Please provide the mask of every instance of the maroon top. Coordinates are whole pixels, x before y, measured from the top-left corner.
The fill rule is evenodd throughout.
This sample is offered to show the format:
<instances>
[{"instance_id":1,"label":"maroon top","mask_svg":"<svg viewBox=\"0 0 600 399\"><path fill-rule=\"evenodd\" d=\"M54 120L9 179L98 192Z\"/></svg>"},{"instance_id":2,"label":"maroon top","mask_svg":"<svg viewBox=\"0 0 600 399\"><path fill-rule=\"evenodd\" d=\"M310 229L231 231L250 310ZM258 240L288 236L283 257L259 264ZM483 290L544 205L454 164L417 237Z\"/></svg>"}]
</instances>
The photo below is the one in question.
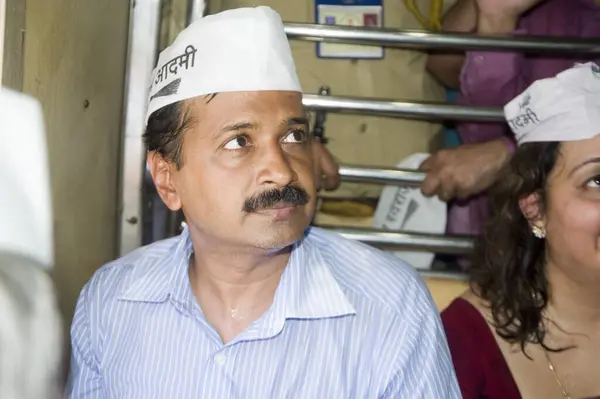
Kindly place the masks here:
<instances>
[{"instance_id":1,"label":"maroon top","mask_svg":"<svg viewBox=\"0 0 600 399\"><path fill-rule=\"evenodd\" d=\"M522 399L508 366L486 321L477 309L467 301L457 297L441 315L461 391L464 399Z\"/></svg>"},{"instance_id":2,"label":"maroon top","mask_svg":"<svg viewBox=\"0 0 600 399\"><path fill-rule=\"evenodd\" d=\"M464 399L521 399L520 393L512 376L511 372L495 339L486 321L478 310L467 301L457 297L441 315L460 388ZM599 395L588 399L600 399Z\"/></svg>"}]
</instances>

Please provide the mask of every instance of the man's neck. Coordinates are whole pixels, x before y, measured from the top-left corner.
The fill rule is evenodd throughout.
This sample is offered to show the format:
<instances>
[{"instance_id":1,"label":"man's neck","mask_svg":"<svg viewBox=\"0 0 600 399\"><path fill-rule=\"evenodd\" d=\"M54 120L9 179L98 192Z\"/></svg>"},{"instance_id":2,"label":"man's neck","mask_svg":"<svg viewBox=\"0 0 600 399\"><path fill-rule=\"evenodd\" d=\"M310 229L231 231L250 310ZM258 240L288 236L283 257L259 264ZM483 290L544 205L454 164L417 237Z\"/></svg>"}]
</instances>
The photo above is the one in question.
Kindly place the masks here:
<instances>
[{"instance_id":1,"label":"man's neck","mask_svg":"<svg viewBox=\"0 0 600 399\"><path fill-rule=\"evenodd\" d=\"M292 247L277 251L244 248L225 243L216 243L206 239L192 236L194 254L191 259L189 275L194 294L208 321L217 331L225 343L231 340L246 328L272 305L275 293L290 256Z\"/></svg>"},{"instance_id":2,"label":"man's neck","mask_svg":"<svg viewBox=\"0 0 600 399\"><path fill-rule=\"evenodd\" d=\"M291 248L271 253L265 251L261 254L244 252L236 252L232 249L228 251L223 248L219 250L214 248L209 249L195 246L191 266L195 285L211 289L224 304L234 306L236 302L245 297L257 297L257 293L268 286L277 285L290 257Z\"/></svg>"},{"instance_id":3,"label":"man's neck","mask_svg":"<svg viewBox=\"0 0 600 399\"><path fill-rule=\"evenodd\" d=\"M548 315L552 321L556 323L559 329L572 334L588 334L600 331L600 276L579 276L575 278L564 273L562 268L554 266L550 261L547 268L548 281L550 286L550 302L548 308ZM600 338L597 332L595 337Z\"/></svg>"}]
</instances>

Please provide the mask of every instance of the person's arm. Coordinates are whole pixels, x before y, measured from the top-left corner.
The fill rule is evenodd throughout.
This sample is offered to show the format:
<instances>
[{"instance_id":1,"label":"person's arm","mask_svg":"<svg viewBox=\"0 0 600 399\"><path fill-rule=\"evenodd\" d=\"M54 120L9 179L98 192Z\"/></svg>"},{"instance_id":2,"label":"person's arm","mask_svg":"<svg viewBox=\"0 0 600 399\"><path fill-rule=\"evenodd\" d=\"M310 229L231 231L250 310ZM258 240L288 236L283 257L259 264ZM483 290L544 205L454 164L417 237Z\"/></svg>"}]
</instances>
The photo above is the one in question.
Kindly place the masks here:
<instances>
[{"instance_id":1,"label":"person's arm","mask_svg":"<svg viewBox=\"0 0 600 399\"><path fill-rule=\"evenodd\" d=\"M428 57L426 66L429 72L448 88L457 89L460 87L460 74L465 57L463 52L454 53L432 52ZM442 32L472 32L476 30L477 14L477 8L475 0L458 0L445 16L442 25Z\"/></svg>"},{"instance_id":2,"label":"person's arm","mask_svg":"<svg viewBox=\"0 0 600 399\"><path fill-rule=\"evenodd\" d=\"M466 106L489 107L502 107L513 98L525 89L528 83L527 70L523 53L514 52L471 51L467 53L461 73L461 87L457 103ZM463 123L458 126L460 134L465 142L484 142L502 137L509 149L515 149L514 137L504 123L489 123L485 124ZM478 25L477 32L482 35L489 35L515 33L524 34L525 30L516 30L521 14L507 16L503 14L490 15L480 11L478 18Z\"/></svg>"},{"instance_id":3,"label":"person's arm","mask_svg":"<svg viewBox=\"0 0 600 399\"><path fill-rule=\"evenodd\" d=\"M528 72L524 64L524 54L520 52L496 52L474 51L468 52L461 74L461 96L458 103L469 105L501 107L524 90L529 81L524 74ZM531 10L543 0L476 0L478 12L477 21L477 33L483 36L490 35L527 34L526 29L516 30L523 14L530 10L532 14L527 18L544 18L543 14L536 16L536 10Z\"/></svg>"},{"instance_id":4,"label":"person's arm","mask_svg":"<svg viewBox=\"0 0 600 399\"><path fill-rule=\"evenodd\" d=\"M315 179L317 191L324 189L328 191L337 189L341 183L341 177L339 173L339 166L335 159L324 143L314 139L313 144L313 154Z\"/></svg>"},{"instance_id":5,"label":"person's arm","mask_svg":"<svg viewBox=\"0 0 600 399\"><path fill-rule=\"evenodd\" d=\"M413 327L408 330L407 338L400 349L402 353L398 358L395 367L393 376L380 399L410 398L419 399L431 398L442 399L460 399L461 395L439 314L428 290L424 288L419 290L418 295L410 300L412 310L418 316L418 320L402 320L402 324L413 323Z\"/></svg>"},{"instance_id":6,"label":"person's arm","mask_svg":"<svg viewBox=\"0 0 600 399\"><path fill-rule=\"evenodd\" d=\"M88 294L89 284L83 290L78 300L71 328L71 335L72 351L67 391L68 399L101 399L105 398L102 385L102 378L99 369L99 364L95 350L95 346L92 341L93 334L90 325Z\"/></svg>"},{"instance_id":7,"label":"person's arm","mask_svg":"<svg viewBox=\"0 0 600 399\"><path fill-rule=\"evenodd\" d=\"M501 107L525 89L526 83L523 53L517 52L469 51L467 55L461 73L461 90L459 100L459 104L495 107ZM518 17L489 16L479 13L477 33L481 35L491 35L515 33L524 34L523 30L517 31Z\"/></svg>"}]
</instances>

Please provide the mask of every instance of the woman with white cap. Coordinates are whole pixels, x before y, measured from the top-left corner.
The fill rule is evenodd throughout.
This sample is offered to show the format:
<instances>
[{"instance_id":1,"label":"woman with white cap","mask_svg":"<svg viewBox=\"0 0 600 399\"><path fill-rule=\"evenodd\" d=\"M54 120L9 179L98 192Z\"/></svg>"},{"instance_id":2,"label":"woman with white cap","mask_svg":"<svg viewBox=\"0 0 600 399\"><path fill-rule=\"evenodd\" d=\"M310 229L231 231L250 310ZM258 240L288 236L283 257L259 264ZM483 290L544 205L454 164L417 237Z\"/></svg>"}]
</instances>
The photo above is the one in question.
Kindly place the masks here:
<instances>
[{"instance_id":1,"label":"woman with white cap","mask_svg":"<svg viewBox=\"0 0 600 399\"><path fill-rule=\"evenodd\" d=\"M462 392L464 398L600 398L600 266L600 67L593 63L579 64L551 78L537 81L505 107L505 116L518 141L518 149L492 196L495 217L491 220L478 246L472 272L471 291L453 302L442 316Z\"/></svg>"}]
</instances>

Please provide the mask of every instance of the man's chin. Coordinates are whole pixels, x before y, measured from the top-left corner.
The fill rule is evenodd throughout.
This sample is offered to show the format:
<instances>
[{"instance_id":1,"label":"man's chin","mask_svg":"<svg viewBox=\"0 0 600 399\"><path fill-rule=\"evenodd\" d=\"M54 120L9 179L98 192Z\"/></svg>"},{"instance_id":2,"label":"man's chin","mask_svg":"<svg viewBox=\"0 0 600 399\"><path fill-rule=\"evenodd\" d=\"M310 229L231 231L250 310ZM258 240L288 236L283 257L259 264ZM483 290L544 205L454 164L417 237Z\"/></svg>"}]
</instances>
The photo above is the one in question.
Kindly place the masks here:
<instances>
[{"instance_id":1,"label":"man's chin","mask_svg":"<svg viewBox=\"0 0 600 399\"><path fill-rule=\"evenodd\" d=\"M266 229L256 236L256 246L262 249L277 252L285 249L303 239L305 231L308 227L308 225L303 228L291 228L291 226L285 226L271 227L269 233Z\"/></svg>"}]
</instances>

